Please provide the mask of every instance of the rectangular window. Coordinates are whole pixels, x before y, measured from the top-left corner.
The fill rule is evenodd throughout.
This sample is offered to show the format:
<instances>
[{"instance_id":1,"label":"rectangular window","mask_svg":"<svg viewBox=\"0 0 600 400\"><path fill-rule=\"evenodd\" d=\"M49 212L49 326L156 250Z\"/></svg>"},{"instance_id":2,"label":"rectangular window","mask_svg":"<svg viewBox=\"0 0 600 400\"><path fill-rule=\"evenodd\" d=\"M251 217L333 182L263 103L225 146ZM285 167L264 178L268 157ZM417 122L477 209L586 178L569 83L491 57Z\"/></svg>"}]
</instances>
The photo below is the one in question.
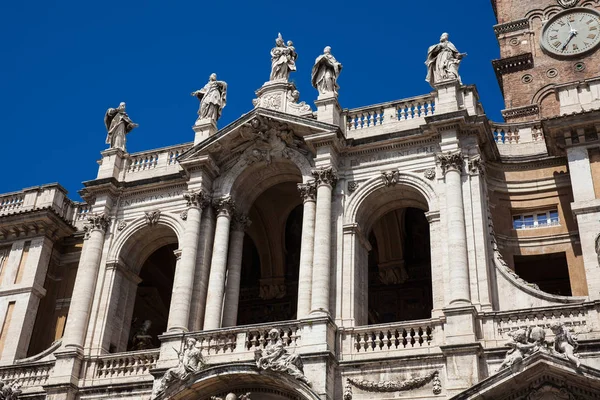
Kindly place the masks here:
<instances>
[{"instance_id":1,"label":"rectangular window","mask_svg":"<svg viewBox=\"0 0 600 400\"><path fill-rule=\"evenodd\" d=\"M2 354L6 339L10 324L15 304L15 302L13 301L8 303L8 305L2 327L0 330L0 355Z\"/></svg>"},{"instance_id":2,"label":"rectangular window","mask_svg":"<svg viewBox=\"0 0 600 400\"><path fill-rule=\"evenodd\" d=\"M545 227L550 226L559 225L559 217L558 210L554 209L549 211L542 212L538 212L530 214L513 215L513 229L527 229Z\"/></svg>"}]
</instances>

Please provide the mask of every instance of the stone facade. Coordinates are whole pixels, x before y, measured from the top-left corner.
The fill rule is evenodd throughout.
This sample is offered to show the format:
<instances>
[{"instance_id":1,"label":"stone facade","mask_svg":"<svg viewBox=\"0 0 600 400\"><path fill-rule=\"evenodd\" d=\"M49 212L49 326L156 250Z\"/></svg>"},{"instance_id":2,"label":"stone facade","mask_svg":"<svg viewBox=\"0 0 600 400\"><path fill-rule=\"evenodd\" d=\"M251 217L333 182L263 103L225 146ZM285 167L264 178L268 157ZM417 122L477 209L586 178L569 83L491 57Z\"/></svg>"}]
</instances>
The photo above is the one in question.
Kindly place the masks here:
<instances>
[{"instance_id":1,"label":"stone facade","mask_svg":"<svg viewBox=\"0 0 600 400\"><path fill-rule=\"evenodd\" d=\"M316 66L320 92L313 111L286 77L295 69L296 48L279 36L272 51L273 68L288 68L257 89L253 110L219 130L216 115L196 121L192 143L130 154L123 143L103 151L97 178L83 183L82 202L72 202L59 184L46 185L0 195L0 398L69 400L80 399L382 399L397 398L592 399L600 397L600 155L600 112L589 108L589 100L564 94L587 78L591 92L599 73L592 68L570 73L574 62L594 63L600 51L567 61L544 55L532 41L542 22L571 7L595 10L598 1L529 1L527 11L508 0L495 0L502 60L494 63L507 103L505 124L487 120L475 88L458 80L458 61L464 56L453 49L453 79L438 74L447 37L429 49L433 91L427 95L348 110L341 108L336 80L342 66L333 58ZM549 103L533 87L550 85L546 79L556 80ZM557 77L540 76L548 67L559 70ZM520 75L536 72L532 82L524 82ZM225 101L223 81L216 99Z\"/></svg>"}]
</instances>

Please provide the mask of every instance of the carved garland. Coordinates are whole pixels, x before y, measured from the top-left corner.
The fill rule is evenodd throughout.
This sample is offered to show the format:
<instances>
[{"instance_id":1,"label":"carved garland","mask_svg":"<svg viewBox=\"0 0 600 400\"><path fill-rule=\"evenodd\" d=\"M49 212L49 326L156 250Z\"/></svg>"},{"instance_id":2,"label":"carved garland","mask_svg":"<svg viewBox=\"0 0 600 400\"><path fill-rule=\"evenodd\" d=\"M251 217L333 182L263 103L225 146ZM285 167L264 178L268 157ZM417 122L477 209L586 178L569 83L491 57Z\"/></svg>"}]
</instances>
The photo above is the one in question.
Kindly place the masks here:
<instances>
[{"instance_id":1,"label":"carved garland","mask_svg":"<svg viewBox=\"0 0 600 400\"><path fill-rule=\"evenodd\" d=\"M439 380L439 373L437 370L423 377L414 378L399 382L397 381L385 381L377 382L365 380L356 380L351 378L347 378L347 381L356 387L365 391L372 392L392 392L413 390L419 388L432 381L437 377L437 381L435 381L433 390L435 395L441 393L441 383ZM439 390L439 393L435 392Z\"/></svg>"}]
</instances>

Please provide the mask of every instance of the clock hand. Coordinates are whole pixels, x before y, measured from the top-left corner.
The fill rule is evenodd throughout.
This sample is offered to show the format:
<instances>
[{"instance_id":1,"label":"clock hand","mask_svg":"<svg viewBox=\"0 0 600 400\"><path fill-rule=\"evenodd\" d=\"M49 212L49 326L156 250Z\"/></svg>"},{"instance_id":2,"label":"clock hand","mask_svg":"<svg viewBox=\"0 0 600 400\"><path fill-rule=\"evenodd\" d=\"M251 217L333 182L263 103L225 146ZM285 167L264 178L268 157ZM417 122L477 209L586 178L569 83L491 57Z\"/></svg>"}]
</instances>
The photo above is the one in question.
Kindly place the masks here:
<instances>
[{"instance_id":1,"label":"clock hand","mask_svg":"<svg viewBox=\"0 0 600 400\"><path fill-rule=\"evenodd\" d=\"M562 45L561 51L564 51L569 43L573 37L577 35L577 31L571 30L569 38L567 40L563 46Z\"/></svg>"}]
</instances>

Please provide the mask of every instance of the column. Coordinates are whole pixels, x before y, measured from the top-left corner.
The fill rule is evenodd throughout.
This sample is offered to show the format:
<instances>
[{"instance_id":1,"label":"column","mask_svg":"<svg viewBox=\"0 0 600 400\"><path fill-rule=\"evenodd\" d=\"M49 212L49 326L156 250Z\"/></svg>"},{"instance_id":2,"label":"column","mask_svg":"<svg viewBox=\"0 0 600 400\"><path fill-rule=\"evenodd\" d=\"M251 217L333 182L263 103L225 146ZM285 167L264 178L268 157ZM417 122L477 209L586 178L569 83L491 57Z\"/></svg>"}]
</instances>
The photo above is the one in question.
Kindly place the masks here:
<instances>
[{"instance_id":1,"label":"column","mask_svg":"<svg viewBox=\"0 0 600 400\"><path fill-rule=\"evenodd\" d=\"M239 300L243 246L245 230L252 222L244 215L235 215L232 222L231 234L228 258L226 288L222 327L234 326L237 324L237 320Z\"/></svg>"},{"instance_id":2,"label":"column","mask_svg":"<svg viewBox=\"0 0 600 400\"><path fill-rule=\"evenodd\" d=\"M206 200L206 194L202 191L193 192L191 191L183 194L188 206L185 228L182 240L180 245L181 255L176 267L174 279L172 295L169 312L167 331L171 332L176 331L188 331L189 320L194 279L196 259L197 255L200 231L201 214Z\"/></svg>"},{"instance_id":3,"label":"column","mask_svg":"<svg viewBox=\"0 0 600 400\"><path fill-rule=\"evenodd\" d=\"M217 211L217 216L213 249L211 262L211 266L206 304L204 330L219 329L221 325L222 308L224 295L229 236L230 224L234 208L234 201L228 196L215 201L214 206Z\"/></svg>"},{"instance_id":4,"label":"column","mask_svg":"<svg viewBox=\"0 0 600 400\"><path fill-rule=\"evenodd\" d=\"M312 171L316 181L317 193L316 215L315 220L321 223L315 224L313 270L312 295L311 304L311 314L329 315L330 278L331 274L330 262L331 258L331 210L332 192L337 180L337 176L331 167Z\"/></svg>"},{"instance_id":5,"label":"column","mask_svg":"<svg viewBox=\"0 0 600 400\"><path fill-rule=\"evenodd\" d=\"M449 283L452 290L448 304L470 304L471 300L470 293L466 234L461 175L464 163L462 154L459 149L458 151L438 154L437 159L440 164L445 179L446 205L447 240L449 250L448 257L450 275Z\"/></svg>"},{"instance_id":6,"label":"column","mask_svg":"<svg viewBox=\"0 0 600 400\"><path fill-rule=\"evenodd\" d=\"M103 214L93 214L88 217L88 223L85 227L86 232L84 249L85 257L83 254L79 264L75 282L63 340L63 345L67 347L83 348L91 306L95 291L95 286L97 281L104 242L105 234L109 224L109 219Z\"/></svg>"},{"instance_id":7,"label":"column","mask_svg":"<svg viewBox=\"0 0 600 400\"><path fill-rule=\"evenodd\" d=\"M315 234L316 193L316 182L310 182L306 184L298 184L298 189L303 199L304 208L303 213L300 262L299 269L298 294L297 319L305 318L310 314L311 308L314 246Z\"/></svg>"}]
</instances>

